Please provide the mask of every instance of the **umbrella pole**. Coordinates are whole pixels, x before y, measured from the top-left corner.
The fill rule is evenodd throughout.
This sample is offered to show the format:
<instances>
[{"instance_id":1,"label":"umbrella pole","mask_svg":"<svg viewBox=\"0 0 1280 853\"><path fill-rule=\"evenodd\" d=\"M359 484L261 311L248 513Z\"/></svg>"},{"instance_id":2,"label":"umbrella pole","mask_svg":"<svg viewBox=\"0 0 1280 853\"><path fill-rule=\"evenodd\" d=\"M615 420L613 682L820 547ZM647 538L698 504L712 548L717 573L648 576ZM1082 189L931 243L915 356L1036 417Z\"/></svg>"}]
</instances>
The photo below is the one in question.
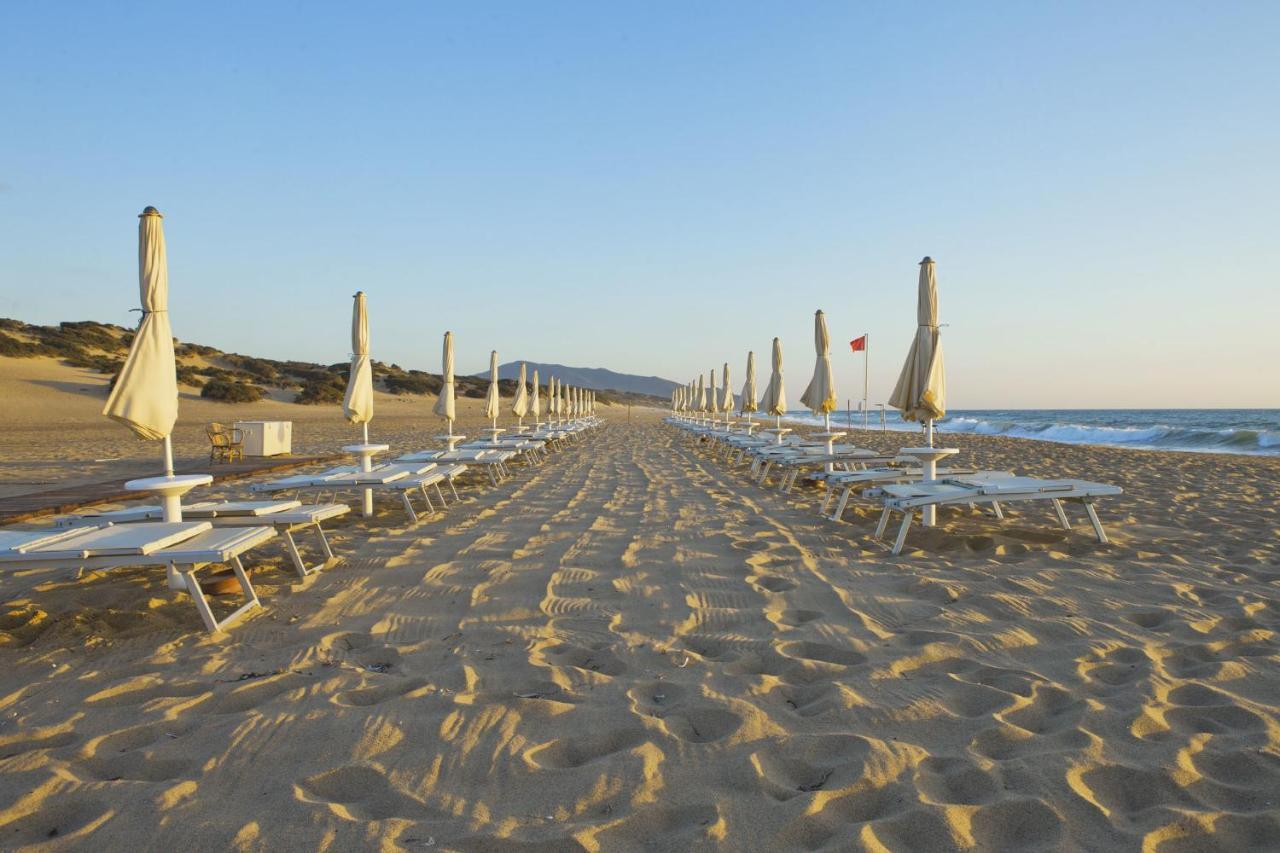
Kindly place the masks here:
<instances>
[{"instance_id":1,"label":"umbrella pole","mask_svg":"<svg viewBox=\"0 0 1280 853\"><path fill-rule=\"evenodd\" d=\"M367 421L362 424L362 437L364 445L369 443L368 429L368 425Z\"/></svg>"},{"instance_id":2,"label":"umbrella pole","mask_svg":"<svg viewBox=\"0 0 1280 853\"><path fill-rule=\"evenodd\" d=\"M171 436L167 434L163 440L163 450L165 470L165 476L170 477L174 476L174 469L173 454Z\"/></svg>"}]
</instances>

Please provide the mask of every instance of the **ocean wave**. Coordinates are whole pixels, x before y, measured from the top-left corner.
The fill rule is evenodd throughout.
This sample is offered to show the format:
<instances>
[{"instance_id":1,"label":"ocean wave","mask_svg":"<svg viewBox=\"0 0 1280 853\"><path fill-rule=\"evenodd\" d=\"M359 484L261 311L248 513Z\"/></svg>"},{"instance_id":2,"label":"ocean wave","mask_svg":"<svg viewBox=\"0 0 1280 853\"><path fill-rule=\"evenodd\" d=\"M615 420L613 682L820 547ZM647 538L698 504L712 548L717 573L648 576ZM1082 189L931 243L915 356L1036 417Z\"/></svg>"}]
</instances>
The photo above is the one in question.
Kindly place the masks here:
<instances>
[{"instance_id":1,"label":"ocean wave","mask_svg":"<svg viewBox=\"0 0 1280 853\"><path fill-rule=\"evenodd\" d=\"M941 434L952 433L1012 437L1072 444L1100 445L1150 449L1268 455L1280 455L1280 431L1234 427L1219 428L1169 425L1157 423L1116 426L1055 421L984 418L964 415L948 417L936 425ZM885 426L894 431L920 431L917 424L891 420ZM808 423L821 423L821 419L804 413L792 415L787 419ZM832 428L847 428L845 418L832 418ZM880 430L880 423L872 421L872 430ZM860 426L860 421L855 418L854 427Z\"/></svg>"}]
</instances>

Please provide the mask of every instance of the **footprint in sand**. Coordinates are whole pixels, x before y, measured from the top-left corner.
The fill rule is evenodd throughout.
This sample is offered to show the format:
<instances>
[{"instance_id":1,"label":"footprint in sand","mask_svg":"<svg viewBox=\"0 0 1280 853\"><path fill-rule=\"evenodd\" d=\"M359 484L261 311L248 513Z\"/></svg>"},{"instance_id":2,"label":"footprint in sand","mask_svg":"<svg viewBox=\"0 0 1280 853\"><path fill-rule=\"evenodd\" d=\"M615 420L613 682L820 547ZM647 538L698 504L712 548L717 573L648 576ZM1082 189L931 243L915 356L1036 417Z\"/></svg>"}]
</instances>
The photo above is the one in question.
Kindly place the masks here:
<instances>
[{"instance_id":1,"label":"footprint in sand","mask_svg":"<svg viewBox=\"0 0 1280 853\"><path fill-rule=\"evenodd\" d=\"M767 592L774 593L781 593L795 589L798 585L795 581L790 579L779 576L767 575L763 575L747 579L754 586Z\"/></svg>"},{"instance_id":2,"label":"footprint in sand","mask_svg":"<svg viewBox=\"0 0 1280 853\"><path fill-rule=\"evenodd\" d=\"M784 801L820 790L838 790L856 783L863 774L865 761L871 748L863 738L852 735L790 736L771 743L751 754L750 761L763 790L775 800Z\"/></svg>"},{"instance_id":3,"label":"footprint in sand","mask_svg":"<svg viewBox=\"0 0 1280 853\"><path fill-rule=\"evenodd\" d=\"M779 685L769 692L769 697L778 701L789 711L801 717L813 717L846 707L839 687L827 681L803 685Z\"/></svg>"},{"instance_id":4,"label":"footprint in sand","mask_svg":"<svg viewBox=\"0 0 1280 853\"><path fill-rule=\"evenodd\" d=\"M860 665L866 662L866 657L853 649L843 648L810 641L789 641L777 644L776 648L779 654L792 659L844 667Z\"/></svg>"},{"instance_id":5,"label":"footprint in sand","mask_svg":"<svg viewBox=\"0 0 1280 853\"><path fill-rule=\"evenodd\" d=\"M630 689L627 694L636 713L646 716L659 716L680 703L688 692L685 687L666 681L655 681L638 685Z\"/></svg>"},{"instance_id":6,"label":"footprint in sand","mask_svg":"<svg viewBox=\"0 0 1280 853\"><path fill-rule=\"evenodd\" d=\"M211 685L196 681L168 681L152 674L128 679L96 693L86 698L85 703L105 707L113 707L139 705L158 699L181 698L191 697L211 690Z\"/></svg>"},{"instance_id":7,"label":"footprint in sand","mask_svg":"<svg viewBox=\"0 0 1280 853\"><path fill-rule=\"evenodd\" d=\"M1158 853L1204 853L1208 851L1228 851L1232 853L1244 853L1249 850L1270 853L1276 850L1276 840L1280 835L1280 818L1272 814L1243 815L1224 813L1210 822L1189 824L1184 819L1169 827L1168 838L1158 845ZM1159 831L1148 835L1167 834Z\"/></svg>"},{"instance_id":8,"label":"footprint in sand","mask_svg":"<svg viewBox=\"0 0 1280 853\"><path fill-rule=\"evenodd\" d=\"M1154 808L1176 808L1197 811L1202 805L1162 769L1146 769L1116 764L1107 764L1084 771L1077 776L1079 786L1092 800L1110 813L1112 817L1121 816L1128 822L1139 820L1142 813Z\"/></svg>"},{"instance_id":9,"label":"footprint in sand","mask_svg":"<svg viewBox=\"0 0 1280 853\"><path fill-rule=\"evenodd\" d=\"M717 836L716 826L723 828L723 821L714 805L704 803L689 805L655 805L638 811L594 835L592 839L597 846L591 849L612 850L652 849L659 850L679 850L702 849Z\"/></svg>"},{"instance_id":10,"label":"footprint in sand","mask_svg":"<svg viewBox=\"0 0 1280 853\"><path fill-rule=\"evenodd\" d=\"M336 704L349 707L368 707L396 698L413 694L430 686L428 680L417 678L396 679L387 683L341 692L332 697L332 701Z\"/></svg>"},{"instance_id":11,"label":"footprint in sand","mask_svg":"<svg viewBox=\"0 0 1280 853\"><path fill-rule=\"evenodd\" d=\"M215 696L199 706L200 710L214 714L228 714L241 713L255 709L282 694L301 688L310 683L307 678L288 672L282 674L251 680L242 685Z\"/></svg>"},{"instance_id":12,"label":"footprint in sand","mask_svg":"<svg viewBox=\"0 0 1280 853\"><path fill-rule=\"evenodd\" d=\"M708 743L723 739L731 735L741 727L743 720L739 715L726 709L714 707L704 707L677 710L661 718L662 726L668 733L685 741L695 743Z\"/></svg>"},{"instance_id":13,"label":"footprint in sand","mask_svg":"<svg viewBox=\"0 0 1280 853\"><path fill-rule=\"evenodd\" d=\"M825 615L821 611L800 609L788 609L767 614L768 618L776 625L783 628L793 628L821 618Z\"/></svg>"},{"instance_id":14,"label":"footprint in sand","mask_svg":"<svg viewBox=\"0 0 1280 853\"><path fill-rule=\"evenodd\" d=\"M12 758L32 751L58 748L70 745L78 739L77 735L71 731L54 731L42 730L38 732L28 731L0 738L0 760Z\"/></svg>"},{"instance_id":15,"label":"footprint in sand","mask_svg":"<svg viewBox=\"0 0 1280 853\"><path fill-rule=\"evenodd\" d=\"M1227 694L1206 686L1197 684L1187 684L1170 691L1167 698L1175 707L1165 713L1165 719L1172 726L1186 733L1205 733L1219 735L1258 732L1266 729L1267 723L1262 717L1240 706L1236 700Z\"/></svg>"},{"instance_id":16,"label":"footprint in sand","mask_svg":"<svg viewBox=\"0 0 1280 853\"><path fill-rule=\"evenodd\" d=\"M569 737L557 739L531 748L524 753L525 761L532 766L541 769L568 769L575 768L616 753L632 749L647 740L650 734L642 725L629 727L603 732L586 732Z\"/></svg>"},{"instance_id":17,"label":"footprint in sand","mask_svg":"<svg viewBox=\"0 0 1280 853\"><path fill-rule=\"evenodd\" d=\"M373 766L349 765L314 775L302 780L295 785L295 795L300 801L325 804L336 816L355 821L373 821L394 818L412 820L444 819L443 813L431 808L421 801L394 787L383 771Z\"/></svg>"},{"instance_id":18,"label":"footprint in sand","mask_svg":"<svg viewBox=\"0 0 1280 853\"><path fill-rule=\"evenodd\" d=\"M1037 799L1008 799L979 808L970 818L970 829L977 848L988 850L1056 850L1060 844L1063 830L1063 821L1054 810Z\"/></svg>"},{"instance_id":19,"label":"footprint in sand","mask_svg":"<svg viewBox=\"0 0 1280 853\"><path fill-rule=\"evenodd\" d=\"M980 769L966 758L934 756L923 760L917 768L915 778L916 787L927 801L939 804L979 805L995 799L999 789L997 782L991 774Z\"/></svg>"},{"instance_id":20,"label":"footprint in sand","mask_svg":"<svg viewBox=\"0 0 1280 853\"><path fill-rule=\"evenodd\" d=\"M1076 698L1070 693L1060 688L1044 684L1038 684L1033 691L1030 702L1021 702L1017 708L996 715L1000 720L1036 735L1050 735L1069 730L1077 725L1085 709L1084 701Z\"/></svg>"},{"instance_id":21,"label":"footprint in sand","mask_svg":"<svg viewBox=\"0 0 1280 853\"><path fill-rule=\"evenodd\" d=\"M983 717L1005 708L1018 701L1018 697L995 688L983 685L958 681L944 688L945 692L941 700L942 706L958 717L971 718Z\"/></svg>"},{"instance_id":22,"label":"footprint in sand","mask_svg":"<svg viewBox=\"0 0 1280 853\"><path fill-rule=\"evenodd\" d=\"M173 723L154 723L117 731L88 741L79 753L79 762L95 778L105 781L130 780L158 782L176 778L184 774L195 763L192 759L176 756L168 757L160 754L167 743L184 735L186 730Z\"/></svg>"},{"instance_id":23,"label":"footprint in sand","mask_svg":"<svg viewBox=\"0 0 1280 853\"><path fill-rule=\"evenodd\" d=\"M585 648L567 644L553 647L544 651L546 660L553 666L565 666L609 676L619 676L627 670L626 666L604 646Z\"/></svg>"},{"instance_id":24,"label":"footprint in sand","mask_svg":"<svg viewBox=\"0 0 1280 853\"><path fill-rule=\"evenodd\" d=\"M117 812L118 803L112 803L111 798L75 791L47 797L36 808L0 825L0 837L6 850L40 845L47 849L55 849L78 839L85 839Z\"/></svg>"},{"instance_id":25,"label":"footprint in sand","mask_svg":"<svg viewBox=\"0 0 1280 853\"><path fill-rule=\"evenodd\" d=\"M1121 647L1101 653L1091 654L1079 660L1078 671L1083 680L1096 690L1109 693L1115 692L1114 688L1127 688L1135 682L1148 676L1150 668L1150 662L1146 654L1139 649L1128 647Z\"/></svg>"}]
</instances>

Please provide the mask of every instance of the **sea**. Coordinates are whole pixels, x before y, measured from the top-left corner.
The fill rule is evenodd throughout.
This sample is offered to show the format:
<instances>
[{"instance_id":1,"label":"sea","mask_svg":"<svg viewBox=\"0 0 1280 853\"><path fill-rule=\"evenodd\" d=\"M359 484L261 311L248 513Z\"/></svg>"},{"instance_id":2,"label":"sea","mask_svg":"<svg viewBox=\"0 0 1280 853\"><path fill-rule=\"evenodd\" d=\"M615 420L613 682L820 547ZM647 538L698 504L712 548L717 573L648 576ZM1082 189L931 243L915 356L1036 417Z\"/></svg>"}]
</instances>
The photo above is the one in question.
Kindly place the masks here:
<instances>
[{"instance_id":1,"label":"sea","mask_svg":"<svg viewBox=\"0 0 1280 853\"><path fill-rule=\"evenodd\" d=\"M962 410L951 412L934 426L941 435L949 433L1006 436L1070 444L1102 445L1140 449L1280 456L1280 409L1081 409L1047 410ZM919 433L921 425L903 421L896 409L886 411L883 429ZM850 414L842 410L831 414L832 425L842 429L862 426L862 414L855 410ZM819 425L823 420L804 409L787 413L786 420ZM882 429L880 410L874 409L869 413L870 429Z\"/></svg>"}]
</instances>

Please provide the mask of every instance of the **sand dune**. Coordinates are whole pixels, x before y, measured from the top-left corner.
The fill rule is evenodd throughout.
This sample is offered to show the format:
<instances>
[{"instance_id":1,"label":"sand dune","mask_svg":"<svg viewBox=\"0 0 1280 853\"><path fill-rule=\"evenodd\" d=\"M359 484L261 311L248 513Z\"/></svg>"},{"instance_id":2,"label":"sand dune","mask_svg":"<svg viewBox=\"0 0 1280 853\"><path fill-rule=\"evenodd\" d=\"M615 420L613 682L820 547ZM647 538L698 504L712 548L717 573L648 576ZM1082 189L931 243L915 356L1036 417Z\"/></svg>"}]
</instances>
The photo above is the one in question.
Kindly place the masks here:
<instances>
[{"instance_id":1,"label":"sand dune","mask_svg":"<svg viewBox=\"0 0 1280 853\"><path fill-rule=\"evenodd\" d=\"M1115 480L1127 493L1102 507L1114 544L1054 528L1050 511L1014 513L1003 526L977 513L948 516L941 530L917 533L898 559L870 539L872 515L852 510L842 525L817 518L813 492L763 492L648 414L612 411L607 429L497 490L471 491L464 504L410 527L393 515L342 524L335 538L344 561L302 585L275 554L254 572L266 610L219 641L202 635L190 604L169 594L159 572L125 571L80 580L8 576L0 641L0 842L4 847L198 849L688 850L1264 850L1280 840L1280 668L1276 645L1280 466L1275 460L1149 453L967 437L959 444L978 465ZM393 412L380 424L402 447L435 428Z\"/></svg>"}]
</instances>

